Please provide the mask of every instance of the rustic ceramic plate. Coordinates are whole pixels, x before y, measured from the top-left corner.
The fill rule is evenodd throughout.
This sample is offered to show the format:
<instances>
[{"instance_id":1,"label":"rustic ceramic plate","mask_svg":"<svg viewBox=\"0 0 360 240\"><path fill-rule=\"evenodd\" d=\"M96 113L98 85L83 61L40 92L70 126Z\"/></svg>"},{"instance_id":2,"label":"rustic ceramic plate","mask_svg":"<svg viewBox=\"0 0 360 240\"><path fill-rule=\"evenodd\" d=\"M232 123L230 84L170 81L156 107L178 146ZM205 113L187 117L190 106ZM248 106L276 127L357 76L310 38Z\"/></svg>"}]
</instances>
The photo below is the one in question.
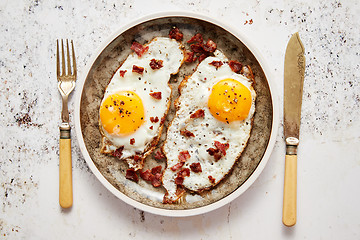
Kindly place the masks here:
<instances>
[{"instance_id":1,"label":"rustic ceramic plate","mask_svg":"<svg viewBox=\"0 0 360 240\"><path fill-rule=\"evenodd\" d=\"M278 125L278 106L269 70L257 49L242 35L235 30L215 20L192 13L177 13L155 14L141 19L124 27L108 39L89 62L84 75L77 87L76 113L75 117L76 131L81 151L90 168L103 185L119 198L137 208L151 213L169 216L188 216L204 213L220 207L228 203L240 195L252 184L262 171L269 157L275 142ZM176 26L184 33L184 39L187 40L196 33L202 33L205 40L212 39L230 60L237 60L245 64L250 65L255 75L255 89L257 93L256 110L252 132L247 147L236 163L231 173L219 184L213 189L200 194L186 194L186 200L179 204L163 204L162 200L165 190L161 187L156 189L150 184L140 179L139 184L125 179L127 164L111 156L100 154L100 141L101 137L98 126L98 111L105 88L114 73L119 66L131 52L130 47L133 40L143 43L159 36L167 36L172 26ZM191 74L196 66L195 64L184 64L177 75L170 79L173 91L172 101L178 97L177 86L186 76ZM161 164L165 168L165 161L155 160L151 154L146 160L145 169ZM173 103L165 125L170 122L174 115ZM166 134L163 133L159 145L163 142Z\"/></svg>"}]
</instances>

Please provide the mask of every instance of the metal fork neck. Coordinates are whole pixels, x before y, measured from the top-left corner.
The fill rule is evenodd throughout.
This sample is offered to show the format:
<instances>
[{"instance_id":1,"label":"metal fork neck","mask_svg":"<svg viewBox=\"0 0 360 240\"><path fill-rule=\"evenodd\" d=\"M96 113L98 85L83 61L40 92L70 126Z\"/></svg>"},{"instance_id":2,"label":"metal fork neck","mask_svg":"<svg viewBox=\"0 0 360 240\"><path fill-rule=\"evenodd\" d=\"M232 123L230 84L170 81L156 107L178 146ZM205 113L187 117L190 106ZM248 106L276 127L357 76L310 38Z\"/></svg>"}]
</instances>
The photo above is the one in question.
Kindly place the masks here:
<instances>
[{"instance_id":1,"label":"metal fork neck","mask_svg":"<svg viewBox=\"0 0 360 240\"><path fill-rule=\"evenodd\" d=\"M62 96L62 116L61 114L62 121L63 123L67 123L69 122L69 118L68 103L67 105L68 101L68 96L64 95L66 96Z\"/></svg>"}]
</instances>

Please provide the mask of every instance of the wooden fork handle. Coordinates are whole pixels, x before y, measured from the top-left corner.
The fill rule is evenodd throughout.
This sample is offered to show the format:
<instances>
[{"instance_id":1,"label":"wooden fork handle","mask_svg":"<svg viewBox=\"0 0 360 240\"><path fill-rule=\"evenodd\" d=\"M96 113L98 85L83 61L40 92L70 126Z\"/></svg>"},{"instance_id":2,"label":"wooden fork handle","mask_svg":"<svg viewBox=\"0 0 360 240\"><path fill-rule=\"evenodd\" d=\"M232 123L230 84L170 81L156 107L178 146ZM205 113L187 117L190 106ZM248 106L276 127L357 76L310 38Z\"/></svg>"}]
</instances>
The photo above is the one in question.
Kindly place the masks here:
<instances>
[{"instance_id":1,"label":"wooden fork handle","mask_svg":"<svg viewBox=\"0 0 360 240\"><path fill-rule=\"evenodd\" d=\"M296 209L297 187L297 155L286 155L285 158L285 171L284 184L283 207L283 219L282 217L283 224L289 227L295 225L296 221Z\"/></svg>"},{"instance_id":2,"label":"wooden fork handle","mask_svg":"<svg viewBox=\"0 0 360 240\"><path fill-rule=\"evenodd\" d=\"M72 165L71 150L71 146L70 129L64 130L60 129L60 133L59 154L59 203L62 208L68 208L72 206L73 202L72 178Z\"/></svg>"}]
</instances>

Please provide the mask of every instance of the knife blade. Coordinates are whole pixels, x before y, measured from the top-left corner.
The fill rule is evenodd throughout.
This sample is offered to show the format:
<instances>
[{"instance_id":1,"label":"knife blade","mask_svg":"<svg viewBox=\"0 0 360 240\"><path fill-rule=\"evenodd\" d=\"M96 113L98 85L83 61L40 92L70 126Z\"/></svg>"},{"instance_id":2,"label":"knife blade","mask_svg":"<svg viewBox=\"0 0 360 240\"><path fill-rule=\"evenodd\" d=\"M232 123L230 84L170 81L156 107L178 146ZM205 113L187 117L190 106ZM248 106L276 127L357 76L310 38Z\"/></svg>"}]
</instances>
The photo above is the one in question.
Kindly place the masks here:
<instances>
[{"instance_id":1,"label":"knife blade","mask_svg":"<svg viewBox=\"0 0 360 240\"><path fill-rule=\"evenodd\" d=\"M297 182L297 147L299 143L299 136L301 113L301 108L303 89L305 66L304 47L301 41L298 33L294 33L290 39L286 49L284 68L284 135L286 143L285 169L284 180L283 211L283 219L282 217L283 224L289 227L296 224L296 214Z\"/></svg>"}]
</instances>

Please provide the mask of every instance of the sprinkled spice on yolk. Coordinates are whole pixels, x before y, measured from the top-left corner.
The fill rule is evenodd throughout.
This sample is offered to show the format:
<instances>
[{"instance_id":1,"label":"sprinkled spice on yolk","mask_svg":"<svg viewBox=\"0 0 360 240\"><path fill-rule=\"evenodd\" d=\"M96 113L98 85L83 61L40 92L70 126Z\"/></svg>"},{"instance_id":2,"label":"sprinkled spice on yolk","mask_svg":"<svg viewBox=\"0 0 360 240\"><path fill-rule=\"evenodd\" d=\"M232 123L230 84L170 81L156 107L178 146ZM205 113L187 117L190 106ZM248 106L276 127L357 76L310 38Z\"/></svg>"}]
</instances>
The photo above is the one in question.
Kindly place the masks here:
<instances>
[{"instance_id":1,"label":"sprinkled spice on yolk","mask_svg":"<svg viewBox=\"0 0 360 240\"><path fill-rule=\"evenodd\" d=\"M114 94L110 95L105 99L100 107L100 119L103 127L109 134L118 135L126 135L134 132L143 124L144 120L144 109L143 104L141 99L135 92L127 91L121 91Z\"/></svg>"},{"instance_id":2,"label":"sprinkled spice on yolk","mask_svg":"<svg viewBox=\"0 0 360 240\"><path fill-rule=\"evenodd\" d=\"M209 97L208 102L208 106L211 113L214 117L220 121L224 122L229 123L233 121L238 121L246 119L249 113L251 107L252 101L250 90L245 86L241 83L233 79L228 78L220 81L213 86L212 91Z\"/></svg>"}]
</instances>

